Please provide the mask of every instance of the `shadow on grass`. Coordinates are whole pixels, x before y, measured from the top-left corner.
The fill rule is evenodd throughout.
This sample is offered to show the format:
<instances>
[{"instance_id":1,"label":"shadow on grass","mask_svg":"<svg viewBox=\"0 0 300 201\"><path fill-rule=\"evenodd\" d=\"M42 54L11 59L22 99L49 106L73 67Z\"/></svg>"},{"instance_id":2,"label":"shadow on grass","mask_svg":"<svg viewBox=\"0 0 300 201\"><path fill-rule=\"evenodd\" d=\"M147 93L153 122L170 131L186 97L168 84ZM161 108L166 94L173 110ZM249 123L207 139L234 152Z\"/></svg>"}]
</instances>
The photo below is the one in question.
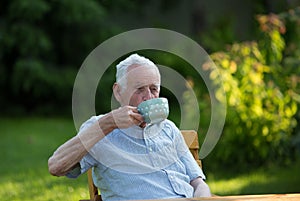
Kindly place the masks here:
<instances>
[{"instance_id":1,"label":"shadow on grass","mask_svg":"<svg viewBox=\"0 0 300 201\"><path fill-rule=\"evenodd\" d=\"M208 179L207 181L210 186L213 193L219 195L232 195L255 194L267 194L290 193L300 193L300 174L298 173L300 168L300 160L288 166L282 166L262 167L254 170L250 170L247 172L239 173L235 173L231 171L225 172L226 171L219 172L215 174L211 172L208 175Z\"/></svg>"},{"instance_id":2,"label":"shadow on grass","mask_svg":"<svg viewBox=\"0 0 300 201\"><path fill-rule=\"evenodd\" d=\"M300 191L300 176L299 172L300 168L300 163L299 161L294 164L289 166L279 167L274 167L271 169L267 169L259 170L257 174L259 175L256 175L262 178L260 182L255 180L251 181L249 181L248 185L244 186L241 190L240 188L240 194L266 194L295 193L299 193Z\"/></svg>"}]
</instances>

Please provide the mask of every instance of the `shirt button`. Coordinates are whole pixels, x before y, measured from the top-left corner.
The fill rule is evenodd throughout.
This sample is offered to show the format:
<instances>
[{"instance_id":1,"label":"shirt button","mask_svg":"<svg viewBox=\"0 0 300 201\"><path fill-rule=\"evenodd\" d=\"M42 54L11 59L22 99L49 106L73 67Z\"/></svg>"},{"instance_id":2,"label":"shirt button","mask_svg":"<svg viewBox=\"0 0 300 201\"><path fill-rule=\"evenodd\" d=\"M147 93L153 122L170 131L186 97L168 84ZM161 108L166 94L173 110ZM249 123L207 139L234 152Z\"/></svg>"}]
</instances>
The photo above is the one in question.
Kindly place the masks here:
<instances>
[{"instance_id":1,"label":"shirt button","mask_svg":"<svg viewBox=\"0 0 300 201\"><path fill-rule=\"evenodd\" d=\"M151 152L154 150L151 148L148 150Z\"/></svg>"}]
</instances>

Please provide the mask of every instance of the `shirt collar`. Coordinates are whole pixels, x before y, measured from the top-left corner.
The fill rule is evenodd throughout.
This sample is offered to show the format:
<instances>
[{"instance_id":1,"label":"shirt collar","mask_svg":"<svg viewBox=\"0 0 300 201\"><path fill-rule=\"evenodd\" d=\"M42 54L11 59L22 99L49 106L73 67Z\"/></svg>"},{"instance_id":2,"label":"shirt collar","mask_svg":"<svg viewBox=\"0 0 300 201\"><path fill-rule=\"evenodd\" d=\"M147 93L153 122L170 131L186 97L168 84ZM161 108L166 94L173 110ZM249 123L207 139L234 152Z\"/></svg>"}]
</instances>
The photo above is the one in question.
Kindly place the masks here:
<instances>
[{"instance_id":1,"label":"shirt collar","mask_svg":"<svg viewBox=\"0 0 300 201\"><path fill-rule=\"evenodd\" d=\"M143 128L141 128L138 126L132 126L132 127L121 129L119 130L129 136L134 138L138 138L142 139L143 137Z\"/></svg>"},{"instance_id":2,"label":"shirt collar","mask_svg":"<svg viewBox=\"0 0 300 201\"><path fill-rule=\"evenodd\" d=\"M165 120L161 122L153 124L147 124L147 125L144 129L144 138L152 138L160 134L163 129Z\"/></svg>"},{"instance_id":3,"label":"shirt collar","mask_svg":"<svg viewBox=\"0 0 300 201\"><path fill-rule=\"evenodd\" d=\"M154 124L147 124L145 128L142 128L138 126L133 126L128 128L120 129L120 131L131 137L142 139L146 138L150 138L154 137L160 133L163 128L164 122L163 120L162 122L161 122Z\"/></svg>"}]
</instances>

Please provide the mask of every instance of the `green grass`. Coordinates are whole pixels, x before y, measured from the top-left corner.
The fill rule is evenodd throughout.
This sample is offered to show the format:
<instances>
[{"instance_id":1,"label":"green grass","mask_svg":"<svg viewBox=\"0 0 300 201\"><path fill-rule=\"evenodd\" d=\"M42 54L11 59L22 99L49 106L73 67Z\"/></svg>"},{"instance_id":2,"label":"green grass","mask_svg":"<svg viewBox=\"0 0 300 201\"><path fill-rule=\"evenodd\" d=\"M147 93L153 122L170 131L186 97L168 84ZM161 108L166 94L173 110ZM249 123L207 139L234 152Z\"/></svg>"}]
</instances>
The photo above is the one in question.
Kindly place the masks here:
<instances>
[{"instance_id":1,"label":"green grass","mask_svg":"<svg viewBox=\"0 0 300 201\"><path fill-rule=\"evenodd\" d=\"M58 146L66 140L75 134L75 129L71 120L61 119L35 118L23 119L10 119L0 118L0 125L1 136L0 145L1 149L0 158L1 162L0 171L0 200L8 200L21 201L32 200L41 201L62 200L66 201L71 200L78 200L82 198L88 198L87 180L85 176L81 177L77 180L70 179L63 177L53 177L48 172L47 161L49 157Z\"/></svg>"},{"instance_id":2,"label":"green grass","mask_svg":"<svg viewBox=\"0 0 300 201\"><path fill-rule=\"evenodd\" d=\"M300 193L300 176L299 172L300 168L300 163L299 161L294 164L287 167L278 167L260 168L254 171L254 170L247 173L240 174L236 174L232 173L226 175L215 177L214 174L208 174L208 183L213 193L220 195L230 195L253 194L266 194L289 193Z\"/></svg>"},{"instance_id":3,"label":"green grass","mask_svg":"<svg viewBox=\"0 0 300 201\"><path fill-rule=\"evenodd\" d=\"M71 201L88 198L87 177L84 175L75 180L62 177L53 177L48 172L47 161L49 157L57 147L68 139L76 134L72 120L57 118L0 118L0 145L1 149L0 156L1 163L0 168L0 200L28 201L26 200L37 201L56 201L60 200L67 201ZM240 174L236 175L232 173L220 174L207 173L208 181L213 193L220 195L271 193L300 192L300 179L299 168L300 164L299 162L285 168L280 168L274 167L270 169L261 169L244 174Z\"/></svg>"}]
</instances>

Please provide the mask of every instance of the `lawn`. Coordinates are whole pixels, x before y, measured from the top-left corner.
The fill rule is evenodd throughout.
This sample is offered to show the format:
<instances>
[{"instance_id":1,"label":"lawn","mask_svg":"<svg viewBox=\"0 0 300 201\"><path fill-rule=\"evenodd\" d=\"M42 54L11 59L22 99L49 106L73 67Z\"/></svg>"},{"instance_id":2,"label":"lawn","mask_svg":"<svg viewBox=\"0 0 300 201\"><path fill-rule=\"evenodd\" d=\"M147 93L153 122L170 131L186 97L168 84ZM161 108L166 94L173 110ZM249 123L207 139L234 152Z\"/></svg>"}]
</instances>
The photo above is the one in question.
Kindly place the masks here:
<instances>
[{"instance_id":1,"label":"lawn","mask_svg":"<svg viewBox=\"0 0 300 201\"><path fill-rule=\"evenodd\" d=\"M230 195L253 194L266 194L289 193L300 193L300 173L299 175L300 163L298 162L294 164L287 167L282 167L262 168L255 170L250 171L246 173L239 174L227 173L227 175L219 176L216 177L213 173L208 173L208 183L211 188L213 192L219 195Z\"/></svg>"},{"instance_id":2,"label":"lawn","mask_svg":"<svg viewBox=\"0 0 300 201\"><path fill-rule=\"evenodd\" d=\"M88 198L87 180L85 175L75 180L62 177L53 177L48 173L47 162L48 158L59 145L76 134L72 120L60 118L0 118L0 123L1 137L0 144L1 150L0 157L1 161L0 172L0 200L4 200L25 201L29 200L34 201L56 201L60 200L67 201L71 201ZM219 174L207 173L208 182L214 194L223 195L242 194L275 193L300 192L300 176L299 171L300 163L296 162L290 166L284 168L274 167L270 169L263 168L243 174Z\"/></svg>"},{"instance_id":3,"label":"lawn","mask_svg":"<svg viewBox=\"0 0 300 201\"><path fill-rule=\"evenodd\" d=\"M0 184L0 200L12 200L17 201L34 200L39 201L78 200L82 198L88 198L87 181L86 177L82 177L77 180L70 179L63 177L53 177L48 173L47 162L48 158L59 145L75 134L75 129L71 120L56 118L24 118L12 119L0 118L1 139L0 144L1 149Z\"/></svg>"}]
</instances>

